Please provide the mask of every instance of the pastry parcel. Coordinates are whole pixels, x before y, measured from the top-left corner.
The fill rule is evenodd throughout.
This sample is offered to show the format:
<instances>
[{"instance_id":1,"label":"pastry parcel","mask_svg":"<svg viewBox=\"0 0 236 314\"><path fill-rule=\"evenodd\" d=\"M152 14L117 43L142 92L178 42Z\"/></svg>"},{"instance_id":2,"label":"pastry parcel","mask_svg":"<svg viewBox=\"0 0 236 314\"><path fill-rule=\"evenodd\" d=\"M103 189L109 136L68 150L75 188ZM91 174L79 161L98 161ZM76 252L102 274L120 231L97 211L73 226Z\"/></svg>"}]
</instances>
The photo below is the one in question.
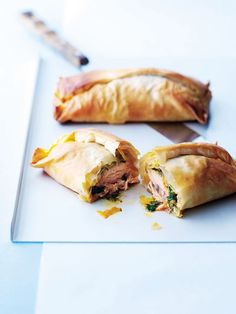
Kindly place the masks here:
<instances>
[{"instance_id":1,"label":"pastry parcel","mask_svg":"<svg viewBox=\"0 0 236 314\"><path fill-rule=\"evenodd\" d=\"M82 73L72 77L60 78L55 94L54 101L54 115L55 119L62 123L67 121L82 122L95 122L124 123L128 121L180 121L195 120L201 123L206 123L208 118L208 108L211 97L211 93L209 89L209 84L204 84L196 80L174 72L152 68L138 68L136 69L105 70Z\"/></svg>"},{"instance_id":2,"label":"pastry parcel","mask_svg":"<svg viewBox=\"0 0 236 314\"><path fill-rule=\"evenodd\" d=\"M236 166L235 162L228 152L217 145L204 143L183 143L162 147L158 147L147 153L141 158L140 165L140 172L143 184L152 195L154 199L147 205L149 210L165 210L179 217L183 215L184 210L228 195L236 192Z\"/></svg>"},{"instance_id":3,"label":"pastry parcel","mask_svg":"<svg viewBox=\"0 0 236 314\"><path fill-rule=\"evenodd\" d=\"M80 194L83 199L88 202L93 202L100 198L117 195L118 191L127 190L129 186L138 182L138 176L137 159L138 151L128 142L108 133L99 130L91 129L82 129L63 136L48 149L37 148L33 154L31 163L33 167L41 168L59 183Z\"/></svg>"}]
</instances>

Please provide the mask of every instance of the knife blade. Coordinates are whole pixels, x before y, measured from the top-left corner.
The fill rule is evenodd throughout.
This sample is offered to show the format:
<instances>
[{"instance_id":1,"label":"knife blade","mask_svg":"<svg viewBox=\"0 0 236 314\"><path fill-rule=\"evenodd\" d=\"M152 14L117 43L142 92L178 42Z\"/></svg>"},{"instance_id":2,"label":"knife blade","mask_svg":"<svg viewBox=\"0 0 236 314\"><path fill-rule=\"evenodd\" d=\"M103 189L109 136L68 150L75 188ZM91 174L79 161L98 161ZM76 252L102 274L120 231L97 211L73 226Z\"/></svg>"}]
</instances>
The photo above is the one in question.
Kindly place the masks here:
<instances>
[{"instance_id":1,"label":"knife blade","mask_svg":"<svg viewBox=\"0 0 236 314\"><path fill-rule=\"evenodd\" d=\"M146 124L155 130L163 135L171 141L175 143L188 142L206 142L206 139L203 137L198 133L192 129L188 127L183 123L179 122L151 122Z\"/></svg>"}]
</instances>

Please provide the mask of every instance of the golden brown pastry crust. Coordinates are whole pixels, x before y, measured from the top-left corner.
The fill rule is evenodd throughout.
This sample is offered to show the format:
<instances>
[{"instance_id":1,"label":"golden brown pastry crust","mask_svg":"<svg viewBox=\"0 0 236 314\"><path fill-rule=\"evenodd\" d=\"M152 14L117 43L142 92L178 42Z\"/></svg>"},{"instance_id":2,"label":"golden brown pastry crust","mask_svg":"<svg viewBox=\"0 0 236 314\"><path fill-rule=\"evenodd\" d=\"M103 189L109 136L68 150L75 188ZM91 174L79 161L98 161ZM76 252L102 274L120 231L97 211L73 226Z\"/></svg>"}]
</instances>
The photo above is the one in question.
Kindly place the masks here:
<instances>
[{"instance_id":1,"label":"golden brown pastry crust","mask_svg":"<svg viewBox=\"0 0 236 314\"><path fill-rule=\"evenodd\" d=\"M188 142L184 143L181 143L173 145L167 146L156 147L154 150L157 154L159 160L161 159L166 161L166 160L178 157L178 156L189 155L198 155L210 158L220 159L225 162L231 164L229 165L234 165L235 163L233 159L229 153L223 148L215 144L205 143L197 143Z\"/></svg>"},{"instance_id":2,"label":"golden brown pastry crust","mask_svg":"<svg viewBox=\"0 0 236 314\"><path fill-rule=\"evenodd\" d=\"M178 195L177 206L177 210L173 213L180 217L184 210L228 195L236 192L236 166L235 162L228 152L223 148L213 144L203 143L183 143L164 147L158 147L147 153L140 159L140 172L142 180L142 184L147 188L150 181L148 169L159 168L162 170L166 180Z\"/></svg>"},{"instance_id":3,"label":"golden brown pastry crust","mask_svg":"<svg viewBox=\"0 0 236 314\"><path fill-rule=\"evenodd\" d=\"M125 161L130 168L134 175L134 181L138 183L137 156L138 152L130 143L104 131L93 129L81 129L61 137L48 149L38 148L34 151L31 162L32 167L41 168L57 181L81 195L84 200L90 202L95 200L91 194L91 187L94 186L99 179L99 174L103 166L110 165L115 162L120 158Z\"/></svg>"},{"instance_id":4,"label":"golden brown pastry crust","mask_svg":"<svg viewBox=\"0 0 236 314\"><path fill-rule=\"evenodd\" d=\"M196 80L174 72L152 68L139 68L137 69L129 69L98 71L93 71L66 78L60 78L57 89L55 93L54 105L55 105L54 115L57 120L61 122L72 121L78 122L87 121L117 123L123 123L127 121L173 121L196 120L202 123L206 123L208 116L208 107L211 97L211 93L209 89L209 84L204 84Z\"/></svg>"}]
</instances>

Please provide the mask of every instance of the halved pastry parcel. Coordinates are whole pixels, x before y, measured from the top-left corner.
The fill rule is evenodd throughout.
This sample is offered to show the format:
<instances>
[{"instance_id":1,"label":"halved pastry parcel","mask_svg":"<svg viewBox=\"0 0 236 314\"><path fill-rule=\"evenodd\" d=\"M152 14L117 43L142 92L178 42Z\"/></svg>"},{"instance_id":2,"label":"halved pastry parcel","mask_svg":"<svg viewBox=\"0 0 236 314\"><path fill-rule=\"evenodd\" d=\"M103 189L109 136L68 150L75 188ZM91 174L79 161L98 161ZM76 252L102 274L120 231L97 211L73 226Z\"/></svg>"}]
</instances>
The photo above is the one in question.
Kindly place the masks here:
<instances>
[{"instance_id":1,"label":"halved pastry parcel","mask_svg":"<svg viewBox=\"0 0 236 314\"><path fill-rule=\"evenodd\" d=\"M60 138L48 149L37 148L34 152L32 158L31 165L37 168L41 168L59 183L80 194L83 199L88 202L92 202L100 198L114 195L123 190L127 190L129 186L138 182L138 177L137 158L138 152L130 143L104 131L93 129L80 129Z\"/></svg>"},{"instance_id":2,"label":"halved pastry parcel","mask_svg":"<svg viewBox=\"0 0 236 314\"><path fill-rule=\"evenodd\" d=\"M128 121L177 121L196 120L201 123L206 123L208 118L208 109L211 98L211 92L209 89L209 84L204 84L192 78L170 71L153 68L133 68L129 69L105 70L92 71L85 73L81 73L75 76L70 77L60 78L55 94L54 101L54 115L55 119L62 123L67 121L82 122L95 122L124 123Z\"/></svg>"},{"instance_id":3,"label":"halved pastry parcel","mask_svg":"<svg viewBox=\"0 0 236 314\"><path fill-rule=\"evenodd\" d=\"M142 183L153 196L155 200L151 202L149 208L156 210L165 210L173 214L178 217L182 216L185 209L194 207L201 204L223 197L236 192L236 166L235 162L228 152L217 145L205 143L182 143L180 144L161 147L157 147L151 151L142 156L140 163L140 171Z\"/></svg>"}]
</instances>

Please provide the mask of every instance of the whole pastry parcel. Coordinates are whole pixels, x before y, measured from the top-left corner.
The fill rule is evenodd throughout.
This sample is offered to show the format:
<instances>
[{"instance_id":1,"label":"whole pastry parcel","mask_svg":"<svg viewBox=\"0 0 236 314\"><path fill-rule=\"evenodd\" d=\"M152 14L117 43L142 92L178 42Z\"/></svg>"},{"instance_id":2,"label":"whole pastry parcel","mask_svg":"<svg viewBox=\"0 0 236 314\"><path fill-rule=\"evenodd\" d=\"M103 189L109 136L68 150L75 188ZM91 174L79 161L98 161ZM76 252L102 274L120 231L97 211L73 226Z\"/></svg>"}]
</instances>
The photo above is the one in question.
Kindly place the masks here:
<instances>
[{"instance_id":1,"label":"whole pastry parcel","mask_svg":"<svg viewBox=\"0 0 236 314\"><path fill-rule=\"evenodd\" d=\"M195 120L202 124L206 123L208 119L209 105L211 98L211 92L209 89L209 83L205 84L192 78L174 72L152 68L136 68L134 69L106 70L94 71L83 73L70 77L60 78L54 96L54 115L55 119L62 123L69 121L78 122L104 122L121 124L130 121L191 121Z\"/></svg>"}]
</instances>

